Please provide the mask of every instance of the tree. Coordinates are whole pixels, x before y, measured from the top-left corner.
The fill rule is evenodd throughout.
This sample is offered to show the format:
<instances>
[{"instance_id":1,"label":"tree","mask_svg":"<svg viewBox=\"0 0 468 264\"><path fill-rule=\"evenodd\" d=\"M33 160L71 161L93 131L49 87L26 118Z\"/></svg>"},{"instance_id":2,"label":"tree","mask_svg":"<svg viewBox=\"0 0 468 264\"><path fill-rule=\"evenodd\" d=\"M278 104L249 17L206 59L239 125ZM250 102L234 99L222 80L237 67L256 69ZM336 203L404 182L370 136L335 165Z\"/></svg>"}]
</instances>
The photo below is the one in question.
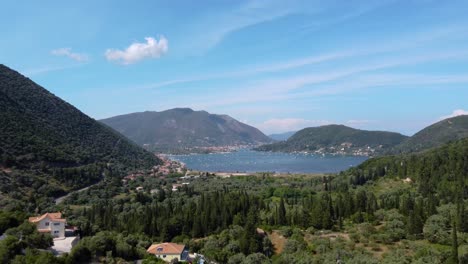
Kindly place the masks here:
<instances>
[{"instance_id":1,"label":"tree","mask_svg":"<svg viewBox=\"0 0 468 264\"><path fill-rule=\"evenodd\" d=\"M452 225L452 246L451 259L451 263L456 264L460 263L459 262L458 255L458 245L457 230L457 226L455 222Z\"/></svg>"},{"instance_id":2,"label":"tree","mask_svg":"<svg viewBox=\"0 0 468 264\"><path fill-rule=\"evenodd\" d=\"M270 264L271 262L266 256L260 253L254 253L247 256L244 261L243 264Z\"/></svg>"},{"instance_id":3,"label":"tree","mask_svg":"<svg viewBox=\"0 0 468 264\"><path fill-rule=\"evenodd\" d=\"M438 214L432 216L428 218L425 224L423 229L424 237L430 241L431 243L450 244L450 240L448 220L444 217Z\"/></svg>"},{"instance_id":4,"label":"tree","mask_svg":"<svg viewBox=\"0 0 468 264\"><path fill-rule=\"evenodd\" d=\"M71 261L71 263L86 263L90 261L92 257L92 253L90 249L81 243L78 243L72 250L69 257Z\"/></svg>"},{"instance_id":5,"label":"tree","mask_svg":"<svg viewBox=\"0 0 468 264\"><path fill-rule=\"evenodd\" d=\"M262 244L263 249L263 253L268 257L270 257L273 253L274 246L273 245L271 241L268 237L269 236L265 236L263 239Z\"/></svg>"},{"instance_id":6,"label":"tree","mask_svg":"<svg viewBox=\"0 0 468 264\"><path fill-rule=\"evenodd\" d=\"M241 264L243 263L245 259L245 255L243 253L240 253L236 254L230 257L228 261L228 264Z\"/></svg>"},{"instance_id":7,"label":"tree","mask_svg":"<svg viewBox=\"0 0 468 264\"><path fill-rule=\"evenodd\" d=\"M385 231L385 232L393 242L397 241L403 238L404 238L405 234L406 234L405 229L404 216L400 214L395 210L392 210L386 213L388 214L385 217L386 222L384 227Z\"/></svg>"},{"instance_id":8,"label":"tree","mask_svg":"<svg viewBox=\"0 0 468 264\"><path fill-rule=\"evenodd\" d=\"M284 201L283 197L282 199L281 197L280 202L277 215L277 224L280 225L285 225L287 224L286 219L286 211Z\"/></svg>"},{"instance_id":9,"label":"tree","mask_svg":"<svg viewBox=\"0 0 468 264\"><path fill-rule=\"evenodd\" d=\"M20 254L21 250L21 244L17 237L11 236L7 236L4 240L0 241L0 263L7 263L10 261L9 260L13 259L15 255Z\"/></svg>"}]
</instances>

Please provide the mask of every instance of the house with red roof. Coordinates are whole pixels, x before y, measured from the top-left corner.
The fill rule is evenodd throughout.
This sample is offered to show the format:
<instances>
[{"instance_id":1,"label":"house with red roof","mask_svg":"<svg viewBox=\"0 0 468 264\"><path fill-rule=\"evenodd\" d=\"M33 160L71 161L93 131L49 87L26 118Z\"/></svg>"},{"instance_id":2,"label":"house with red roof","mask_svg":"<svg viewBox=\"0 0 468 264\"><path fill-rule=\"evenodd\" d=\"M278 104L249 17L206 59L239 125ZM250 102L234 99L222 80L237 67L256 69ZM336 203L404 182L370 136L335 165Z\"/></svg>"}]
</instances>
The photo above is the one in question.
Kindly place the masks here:
<instances>
[{"instance_id":1,"label":"house with red roof","mask_svg":"<svg viewBox=\"0 0 468 264\"><path fill-rule=\"evenodd\" d=\"M170 262L176 259L179 261L186 261L189 254L188 250L184 245L173 243L158 243L160 244L155 243L150 246L147 250L148 253L152 254L166 262Z\"/></svg>"},{"instance_id":2,"label":"house with red roof","mask_svg":"<svg viewBox=\"0 0 468 264\"><path fill-rule=\"evenodd\" d=\"M65 233L66 219L62 218L62 214L60 212L57 212L53 213L46 213L42 215L34 217L29 217L29 222L32 223L36 224L38 231L42 233L49 233L54 237L65 237Z\"/></svg>"}]
</instances>

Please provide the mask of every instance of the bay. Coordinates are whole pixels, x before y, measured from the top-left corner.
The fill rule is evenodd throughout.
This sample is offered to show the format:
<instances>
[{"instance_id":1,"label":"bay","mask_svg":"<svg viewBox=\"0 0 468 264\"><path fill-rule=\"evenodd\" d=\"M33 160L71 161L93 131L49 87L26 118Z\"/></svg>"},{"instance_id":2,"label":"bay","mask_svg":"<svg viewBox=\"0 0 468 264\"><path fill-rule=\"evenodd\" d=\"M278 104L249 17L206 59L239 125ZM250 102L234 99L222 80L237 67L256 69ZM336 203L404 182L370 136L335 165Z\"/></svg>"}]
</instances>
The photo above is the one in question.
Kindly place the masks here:
<instances>
[{"instance_id":1,"label":"bay","mask_svg":"<svg viewBox=\"0 0 468 264\"><path fill-rule=\"evenodd\" d=\"M189 169L200 171L217 172L267 172L290 173L333 173L348 169L353 166L357 166L368 158L360 156L345 156L317 155L302 153L259 152L248 149L242 149L236 152L222 153L200 154L178 155L168 155L169 158L185 163Z\"/></svg>"}]
</instances>

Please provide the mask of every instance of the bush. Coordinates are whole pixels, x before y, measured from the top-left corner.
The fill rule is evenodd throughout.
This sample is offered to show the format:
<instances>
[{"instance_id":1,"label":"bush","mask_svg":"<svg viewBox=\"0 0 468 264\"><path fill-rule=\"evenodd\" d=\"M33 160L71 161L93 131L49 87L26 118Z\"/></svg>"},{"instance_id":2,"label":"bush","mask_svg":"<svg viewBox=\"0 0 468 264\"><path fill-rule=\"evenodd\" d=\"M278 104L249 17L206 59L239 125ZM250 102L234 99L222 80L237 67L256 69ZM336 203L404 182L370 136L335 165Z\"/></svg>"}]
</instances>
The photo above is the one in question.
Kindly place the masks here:
<instances>
[{"instance_id":1,"label":"bush","mask_svg":"<svg viewBox=\"0 0 468 264\"><path fill-rule=\"evenodd\" d=\"M272 262L266 256L260 253L254 253L247 256L244 261L243 264L269 264Z\"/></svg>"},{"instance_id":2,"label":"bush","mask_svg":"<svg viewBox=\"0 0 468 264\"><path fill-rule=\"evenodd\" d=\"M430 242L435 243L446 244L446 245L450 244L450 229L448 219L440 215L433 215L428 218L423 228L423 233L425 238L429 240Z\"/></svg>"}]
</instances>

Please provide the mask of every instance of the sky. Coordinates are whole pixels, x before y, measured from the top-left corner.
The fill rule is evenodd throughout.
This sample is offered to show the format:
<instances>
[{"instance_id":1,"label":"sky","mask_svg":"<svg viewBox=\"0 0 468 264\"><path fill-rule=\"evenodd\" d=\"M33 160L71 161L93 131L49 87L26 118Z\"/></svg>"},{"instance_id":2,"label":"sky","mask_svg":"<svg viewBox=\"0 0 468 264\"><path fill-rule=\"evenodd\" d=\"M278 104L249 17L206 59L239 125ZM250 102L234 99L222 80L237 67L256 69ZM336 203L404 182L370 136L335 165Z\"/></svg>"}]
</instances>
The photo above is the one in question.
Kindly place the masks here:
<instances>
[{"instance_id":1,"label":"sky","mask_svg":"<svg viewBox=\"0 0 468 264\"><path fill-rule=\"evenodd\" d=\"M394 131L409 135L443 118L468 113L468 2L431 0L299 1L243 1L239 0L193 1L105 1L39 1L5 0L0 11L0 62L18 71L95 119L100 119L133 112L164 110L177 107L187 107L219 114L227 114L268 134L297 130L306 127L336 123L362 129Z\"/></svg>"}]
</instances>

